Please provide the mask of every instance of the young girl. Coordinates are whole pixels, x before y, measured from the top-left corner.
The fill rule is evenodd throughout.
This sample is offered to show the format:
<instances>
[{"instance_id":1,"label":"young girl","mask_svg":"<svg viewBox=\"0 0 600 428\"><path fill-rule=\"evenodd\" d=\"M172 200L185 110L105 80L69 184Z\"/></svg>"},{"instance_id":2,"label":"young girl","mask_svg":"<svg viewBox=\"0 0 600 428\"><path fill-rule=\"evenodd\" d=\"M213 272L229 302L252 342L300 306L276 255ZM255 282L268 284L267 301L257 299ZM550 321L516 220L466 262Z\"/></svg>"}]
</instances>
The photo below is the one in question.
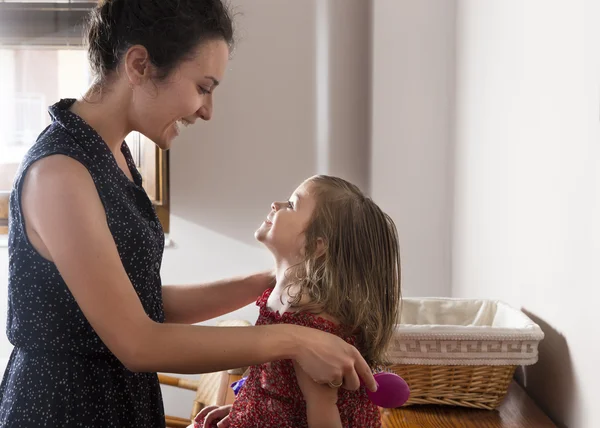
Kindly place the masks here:
<instances>
[{"instance_id":1,"label":"young girl","mask_svg":"<svg viewBox=\"0 0 600 428\"><path fill-rule=\"evenodd\" d=\"M398 316L400 301L400 265L397 233L393 220L355 186L342 179L328 176L313 176L299 186L287 202L274 202L266 219L254 235L269 249L276 260L276 288L267 290L257 302L261 312L256 325L283 324L298 324L336 334L357 347L372 368L384 363L383 357ZM283 360L251 367L247 378L232 407L204 409L196 418L195 427L214 427L224 413L231 412L218 425L233 428L288 428L317 427L372 428L381 426L379 409L370 401L363 386L357 392L340 389L341 381L324 385L316 383L292 360Z\"/></svg>"}]
</instances>

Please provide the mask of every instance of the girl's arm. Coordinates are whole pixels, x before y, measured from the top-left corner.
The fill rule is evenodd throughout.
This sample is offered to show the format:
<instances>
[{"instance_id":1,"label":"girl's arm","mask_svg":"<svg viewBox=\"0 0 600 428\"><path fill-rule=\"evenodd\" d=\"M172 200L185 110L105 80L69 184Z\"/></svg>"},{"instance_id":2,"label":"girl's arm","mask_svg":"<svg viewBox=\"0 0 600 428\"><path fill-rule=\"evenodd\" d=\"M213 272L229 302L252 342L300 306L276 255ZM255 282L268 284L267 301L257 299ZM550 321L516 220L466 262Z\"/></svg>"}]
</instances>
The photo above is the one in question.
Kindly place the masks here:
<instances>
[{"instance_id":1,"label":"girl's arm","mask_svg":"<svg viewBox=\"0 0 600 428\"><path fill-rule=\"evenodd\" d=\"M163 286L162 291L163 302L166 322L173 323L193 324L217 317L235 310L254 302L268 288L274 286L275 279L273 271L267 271L248 276L235 278L203 284L193 285L179 285Z\"/></svg>"},{"instance_id":2,"label":"girl's arm","mask_svg":"<svg viewBox=\"0 0 600 428\"><path fill-rule=\"evenodd\" d=\"M306 403L308 428L342 428L342 425L337 405L338 393L338 388L332 388L328 385L319 384L312 380L308 374L299 367L297 363L294 364L297 380L304 397Z\"/></svg>"}]
</instances>

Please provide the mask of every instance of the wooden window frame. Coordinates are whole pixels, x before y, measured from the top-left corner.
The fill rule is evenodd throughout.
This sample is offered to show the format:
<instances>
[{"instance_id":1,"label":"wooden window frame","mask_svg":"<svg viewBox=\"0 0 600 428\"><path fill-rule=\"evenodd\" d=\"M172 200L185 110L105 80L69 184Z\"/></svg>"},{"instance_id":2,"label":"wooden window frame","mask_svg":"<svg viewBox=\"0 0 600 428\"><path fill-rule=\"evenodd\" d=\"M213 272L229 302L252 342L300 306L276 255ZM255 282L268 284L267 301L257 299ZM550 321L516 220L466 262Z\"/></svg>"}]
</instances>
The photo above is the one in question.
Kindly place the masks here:
<instances>
[{"instance_id":1,"label":"wooden window frame","mask_svg":"<svg viewBox=\"0 0 600 428\"><path fill-rule=\"evenodd\" d=\"M0 235L8 234L8 221L9 201L9 197L10 193L7 191L0 191Z\"/></svg>"},{"instance_id":2,"label":"wooden window frame","mask_svg":"<svg viewBox=\"0 0 600 428\"><path fill-rule=\"evenodd\" d=\"M134 132L132 152L134 155L134 160L143 180L143 186L154 205L156 211L163 228L165 234L168 234L170 229L170 200L169 171L169 152L159 149L154 142L138 132Z\"/></svg>"}]
</instances>

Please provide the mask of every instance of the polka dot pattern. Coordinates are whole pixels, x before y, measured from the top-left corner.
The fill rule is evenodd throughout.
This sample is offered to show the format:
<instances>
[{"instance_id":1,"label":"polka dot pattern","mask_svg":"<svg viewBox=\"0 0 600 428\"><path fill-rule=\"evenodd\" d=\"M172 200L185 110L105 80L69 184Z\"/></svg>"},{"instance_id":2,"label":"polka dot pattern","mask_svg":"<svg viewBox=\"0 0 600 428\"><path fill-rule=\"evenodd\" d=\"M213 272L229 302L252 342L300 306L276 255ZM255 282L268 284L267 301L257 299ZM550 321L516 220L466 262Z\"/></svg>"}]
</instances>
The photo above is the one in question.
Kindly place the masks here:
<instances>
[{"instance_id":1,"label":"polka dot pattern","mask_svg":"<svg viewBox=\"0 0 600 428\"><path fill-rule=\"evenodd\" d=\"M160 274L164 242L164 233L151 201L142 187L142 180L126 144L120 147L135 181L130 180L120 168L109 148L97 133L79 117L68 110L75 100L65 99L49 108L53 123L42 132L22 162L11 193L9 227L9 270L7 335L14 348L0 388L0 427L164 427L164 413L157 373L134 373L125 368L103 343L81 311L55 265L40 255L33 247L26 236L20 204L21 189L26 172L34 162L51 155L66 155L84 165L90 173L106 212L107 223L115 241L122 263L147 315L156 322L164 322Z\"/></svg>"}]
</instances>

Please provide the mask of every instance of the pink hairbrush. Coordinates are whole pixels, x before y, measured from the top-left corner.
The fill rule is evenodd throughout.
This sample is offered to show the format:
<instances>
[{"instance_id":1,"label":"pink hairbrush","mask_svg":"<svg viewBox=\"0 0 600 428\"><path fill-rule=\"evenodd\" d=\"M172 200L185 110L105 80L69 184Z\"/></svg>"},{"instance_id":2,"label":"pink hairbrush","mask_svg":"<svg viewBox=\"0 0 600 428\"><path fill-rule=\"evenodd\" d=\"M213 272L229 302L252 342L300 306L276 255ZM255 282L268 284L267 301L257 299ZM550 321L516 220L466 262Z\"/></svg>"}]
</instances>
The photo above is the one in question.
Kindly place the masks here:
<instances>
[{"instance_id":1,"label":"pink hairbrush","mask_svg":"<svg viewBox=\"0 0 600 428\"><path fill-rule=\"evenodd\" d=\"M402 406L408 399L410 395L410 390L407 384L403 378L392 372L382 371L373 375L378 385L377 391L373 392L368 389L366 389L368 395L371 401L378 406L384 408L396 408Z\"/></svg>"}]
</instances>

